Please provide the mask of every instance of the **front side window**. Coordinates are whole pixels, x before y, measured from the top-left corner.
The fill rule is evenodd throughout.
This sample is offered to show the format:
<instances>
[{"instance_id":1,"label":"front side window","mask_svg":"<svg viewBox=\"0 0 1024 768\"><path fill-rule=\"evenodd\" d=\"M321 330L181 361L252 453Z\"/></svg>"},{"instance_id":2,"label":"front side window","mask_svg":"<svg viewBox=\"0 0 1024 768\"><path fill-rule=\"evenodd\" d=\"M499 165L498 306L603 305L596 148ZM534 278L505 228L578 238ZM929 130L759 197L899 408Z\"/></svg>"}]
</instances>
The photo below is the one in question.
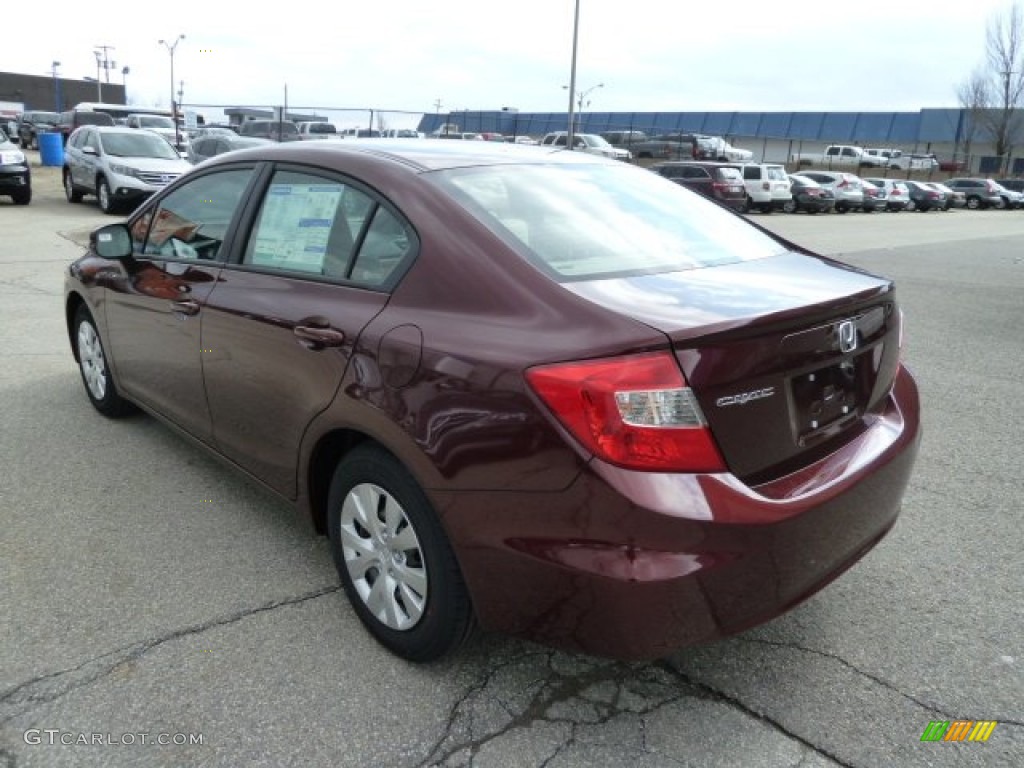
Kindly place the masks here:
<instances>
[{"instance_id":1,"label":"front side window","mask_svg":"<svg viewBox=\"0 0 1024 768\"><path fill-rule=\"evenodd\" d=\"M524 165L453 169L427 175L538 268L557 280L584 280L626 274L645 274L688 270L763 258L785 251L779 243L718 206L650 173L629 166L575 165Z\"/></svg>"},{"instance_id":2,"label":"front side window","mask_svg":"<svg viewBox=\"0 0 1024 768\"><path fill-rule=\"evenodd\" d=\"M250 168L208 174L192 180L180 186L160 200L156 207L150 207L131 227L134 250L145 255L169 259L200 260L224 260L221 248L229 226L242 202L253 172Z\"/></svg>"}]
</instances>

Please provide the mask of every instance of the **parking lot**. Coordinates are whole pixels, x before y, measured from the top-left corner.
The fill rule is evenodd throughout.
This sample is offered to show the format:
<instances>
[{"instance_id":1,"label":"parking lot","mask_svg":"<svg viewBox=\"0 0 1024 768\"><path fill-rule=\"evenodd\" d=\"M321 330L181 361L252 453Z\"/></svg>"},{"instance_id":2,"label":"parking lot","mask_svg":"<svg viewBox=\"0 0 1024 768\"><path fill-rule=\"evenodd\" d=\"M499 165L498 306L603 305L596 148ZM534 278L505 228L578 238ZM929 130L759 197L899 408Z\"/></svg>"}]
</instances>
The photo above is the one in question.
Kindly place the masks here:
<instances>
[{"instance_id":1,"label":"parking lot","mask_svg":"<svg viewBox=\"0 0 1024 768\"><path fill-rule=\"evenodd\" d=\"M1024 644L1022 628L1021 436L1024 424L1014 393L1024 373L1024 213L1008 211L750 217L797 243L896 279L906 319L905 354L921 385L925 437L897 527L863 561L804 605L763 627L716 645L684 649L657 663L623 663L567 654L501 636L480 636L457 657L429 666L413 666L388 654L365 633L342 594L326 540L315 538L285 506L145 415L109 422L90 407L71 356L62 313L62 274L93 227L108 221L91 198L73 207L64 200L57 169L36 167L33 204L23 208L0 199L0 384L4 401L0 431L2 539L0 543L0 766L549 766L857 766L1018 766L1024 764ZM997 720L987 743L921 742L930 721Z\"/></svg>"}]
</instances>

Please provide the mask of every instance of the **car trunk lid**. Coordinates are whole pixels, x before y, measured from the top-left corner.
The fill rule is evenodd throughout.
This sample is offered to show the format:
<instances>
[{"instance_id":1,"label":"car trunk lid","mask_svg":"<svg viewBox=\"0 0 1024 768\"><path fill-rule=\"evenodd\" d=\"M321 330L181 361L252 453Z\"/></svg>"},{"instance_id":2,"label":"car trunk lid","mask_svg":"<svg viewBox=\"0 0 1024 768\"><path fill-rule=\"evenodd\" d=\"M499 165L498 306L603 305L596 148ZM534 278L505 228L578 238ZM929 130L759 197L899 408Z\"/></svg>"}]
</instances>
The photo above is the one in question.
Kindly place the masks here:
<instances>
[{"instance_id":1,"label":"car trunk lid","mask_svg":"<svg viewBox=\"0 0 1024 768\"><path fill-rule=\"evenodd\" d=\"M731 472L748 482L758 482L792 472L863 431L886 396L895 375L899 358L899 315L891 282L823 258L790 252L775 257L691 271L626 277L566 284L578 294L665 332Z\"/></svg>"}]
</instances>

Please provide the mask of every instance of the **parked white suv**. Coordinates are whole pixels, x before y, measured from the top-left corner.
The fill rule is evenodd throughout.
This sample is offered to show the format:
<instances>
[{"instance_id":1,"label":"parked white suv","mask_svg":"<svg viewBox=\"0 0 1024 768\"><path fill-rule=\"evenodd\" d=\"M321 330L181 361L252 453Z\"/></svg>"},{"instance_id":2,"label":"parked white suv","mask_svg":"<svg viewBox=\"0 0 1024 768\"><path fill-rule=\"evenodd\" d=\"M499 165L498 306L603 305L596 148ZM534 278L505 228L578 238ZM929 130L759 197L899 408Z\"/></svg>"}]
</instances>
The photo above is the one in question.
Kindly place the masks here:
<instances>
[{"instance_id":1,"label":"parked white suv","mask_svg":"<svg viewBox=\"0 0 1024 768\"><path fill-rule=\"evenodd\" d=\"M602 137L596 134L576 133L574 137L574 149L583 152L621 160L632 160L632 153L627 150L612 146ZM556 147L567 147L567 131L559 131L546 134L541 141L541 146Z\"/></svg>"},{"instance_id":2,"label":"parked white suv","mask_svg":"<svg viewBox=\"0 0 1024 768\"><path fill-rule=\"evenodd\" d=\"M300 140L320 140L340 138L336 126L328 122L322 121L297 122L297 127Z\"/></svg>"},{"instance_id":3,"label":"parked white suv","mask_svg":"<svg viewBox=\"0 0 1024 768\"><path fill-rule=\"evenodd\" d=\"M63 180L67 200L72 203L80 202L84 194L96 194L102 212L113 214L123 207L136 205L192 168L164 138L150 131L117 126L83 126L72 133L65 148Z\"/></svg>"},{"instance_id":4,"label":"parked white suv","mask_svg":"<svg viewBox=\"0 0 1024 768\"><path fill-rule=\"evenodd\" d=\"M747 193L747 201L744 211L754 209L767 214L777 210L782 210L792 198L791 183L783 165L777 164L729 163L728 167L736 168L741 172Z\"/></svg>"}]
</instances>

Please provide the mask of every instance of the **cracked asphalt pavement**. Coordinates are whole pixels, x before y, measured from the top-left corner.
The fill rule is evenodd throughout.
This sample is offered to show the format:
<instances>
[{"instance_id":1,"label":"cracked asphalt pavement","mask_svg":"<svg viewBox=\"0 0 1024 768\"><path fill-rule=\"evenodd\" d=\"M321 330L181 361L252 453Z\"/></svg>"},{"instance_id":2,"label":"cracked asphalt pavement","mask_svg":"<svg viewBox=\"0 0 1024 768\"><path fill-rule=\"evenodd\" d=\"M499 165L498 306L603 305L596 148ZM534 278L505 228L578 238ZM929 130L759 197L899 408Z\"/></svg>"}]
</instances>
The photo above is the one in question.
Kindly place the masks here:
<instances>
[{"instance_id":1,"label":"cracked asphalt pavement","mask_svg":"<svg viewBox=\"0 0 1024 768\"><path fill-rule=\"evenodd\" d=\"M501 636L481 636L453 659L418 667L389 656L364 632L344 599L325 541L314 536L283 505L144 415L111 423L90 408L71 357L62 317L62 273L91 228L107 221L89 198L81 207L64 203L55 169L35 168L36 198L28 209L0 203L0 617L0 768L83 766L475 766L767 767L1024 766L1024 609L1021 418L1016 392L1024 374L1024 211L753 217L798 242L897 279L907 323L905 354L921 383L926 437L897 527L862 562L805 604L774 622L719 644L682 650L656 663L623 663L568 654ZM987 744L921 743L920 736L931 720L998 720Z\"/></svg>"}]
</instances>

